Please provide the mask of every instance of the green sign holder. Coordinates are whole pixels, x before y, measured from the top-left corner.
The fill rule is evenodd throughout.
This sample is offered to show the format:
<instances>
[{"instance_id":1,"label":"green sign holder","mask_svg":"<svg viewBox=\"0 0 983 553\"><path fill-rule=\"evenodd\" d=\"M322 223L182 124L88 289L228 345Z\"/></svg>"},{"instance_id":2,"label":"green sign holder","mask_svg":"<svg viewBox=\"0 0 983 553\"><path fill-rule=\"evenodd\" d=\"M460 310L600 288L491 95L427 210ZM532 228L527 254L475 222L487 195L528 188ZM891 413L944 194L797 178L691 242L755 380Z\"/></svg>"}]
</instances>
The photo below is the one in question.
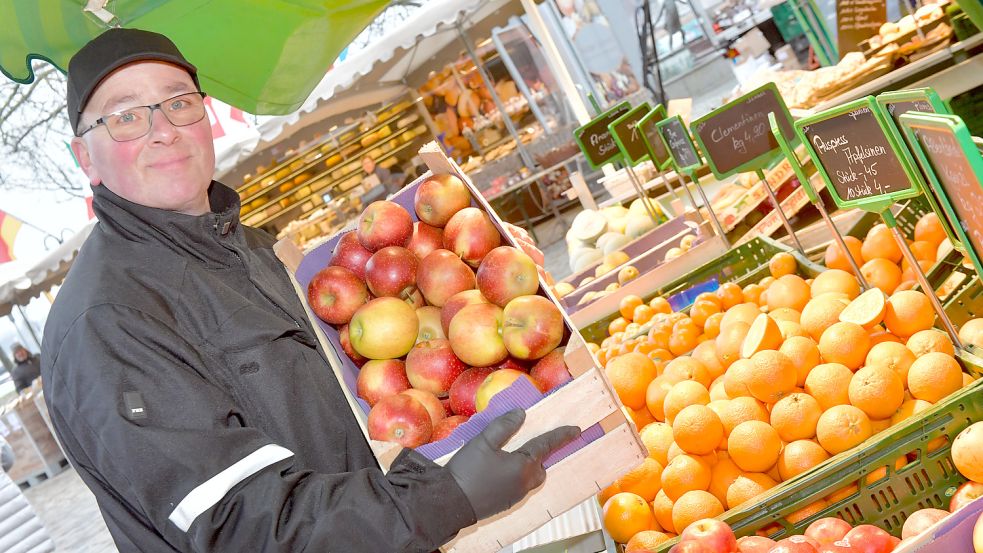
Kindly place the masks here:
<instances>
[{"instance_id":1,"label":"green sign holder","mask_svg":"<svg viewBox=\"0 0 983 553\"><path fill-rule=\"evenodd\" d=\"M654 223L658 225L661 219L646 192L643 184L634 171L634 165L648 158L649 154L637 125L638 121L652 109L645 101L610 122L607 127L621 154L622 159L625 163L625 170L640 200Z\"/></svg>"},{"instance_id":2,"label":"green sign holder","mask_svg":"<svg viewBox=\"0 0 983 553\"><path fill-rule=\"evenodd\" d=\"M637 127L641 130L641 137L649 153L648 156L656 169L658 175L676 200L682 203L682 199L669 182L665 170L671 168L672 160L662 141L656 124L667 117L665 106L658 104L638 121ZM679 173L674 172L677 182L685 192L693 209L699 218L703 220L702 214L699 210L691 191L686 186Z\"/></svg>"},{"instance_id":3,"label":"green sign holder","mask_svg":"<svg viewBox=\"0 0 983 553\"><path fill-rule=\"evenodd\" d=\"M603 165L619 161L622 155L616 144L610 136L608 124L630 110L632 106L625 100L617 104L602 113L584 125L574 130L574 138L587 160L591 168L595 170L600 169ZM603 146L609 147L602 150Z\"/></svg>"}]
</instances>

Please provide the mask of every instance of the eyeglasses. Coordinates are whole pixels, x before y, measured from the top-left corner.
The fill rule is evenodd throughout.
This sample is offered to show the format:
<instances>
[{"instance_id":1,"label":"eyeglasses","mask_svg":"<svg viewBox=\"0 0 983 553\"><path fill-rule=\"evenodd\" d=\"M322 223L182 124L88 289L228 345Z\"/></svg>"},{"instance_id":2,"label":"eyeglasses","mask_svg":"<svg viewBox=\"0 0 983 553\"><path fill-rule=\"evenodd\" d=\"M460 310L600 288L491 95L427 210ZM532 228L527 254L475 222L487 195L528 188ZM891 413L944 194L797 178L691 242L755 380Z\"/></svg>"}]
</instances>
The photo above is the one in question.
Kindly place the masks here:
<instances>
[{"instance_id":1,"label":"eyeglasses","mask_svg":"<svg viewBox=\"0 0 983 553\"><path fill-rule=\"evenodd\" d=\"M112 140L119 142L131 141L143 137L151 131L153 120L153 111L159 109L168 121L173 125L178 127L191 125L200 121L204 118L206 113L203 100L206 93L196 91L175 96L153 105L132 107L99 117L94 124L80 133L80 137L99 126L104 124Z\"/></svg>"}]
</instances>

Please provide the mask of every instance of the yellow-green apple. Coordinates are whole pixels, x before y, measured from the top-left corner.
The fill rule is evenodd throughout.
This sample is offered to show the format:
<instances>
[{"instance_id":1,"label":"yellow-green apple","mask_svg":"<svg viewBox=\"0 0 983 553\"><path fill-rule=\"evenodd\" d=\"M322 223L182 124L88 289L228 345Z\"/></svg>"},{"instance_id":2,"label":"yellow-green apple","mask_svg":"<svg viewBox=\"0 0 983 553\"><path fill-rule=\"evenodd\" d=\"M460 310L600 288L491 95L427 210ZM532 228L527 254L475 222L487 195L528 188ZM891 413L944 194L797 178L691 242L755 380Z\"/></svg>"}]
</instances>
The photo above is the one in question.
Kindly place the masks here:
<instances>
[{"instance_id":1,"label":"yellow-green apple","mask_svg":"<svg viewBox=\"0 0 983 553\"><path fill-rule=\"evenodd\" d=\"M367 263L365 270L365 281L373 295L377 297L395 297L406 298L411 296L416 287L418 260L415 255L406 248L394 246L390 246L381 249L374 253Z\"/></svg>"},{"instance_id":2,"label":"yellow-green apple","mask_svg":"<svg viewBox=\"0 0 983 553\"><path fill-rule=\"evenodd\" d=\"M367 424L370 439L381 441L397 443L408 448L414 448L429 442L432 434L433 427L430 415L425 406L413 397L401 393L381 399L369 412Z\"/></svg>"},{"instance_id":3,"label":"yellow-green apple","mask_svg":"<svg viewBox=\"0 0 983 553\"><path fill-rule=\"evenodd\" d=\"M457 427L465 423L469 420L469 417L460 415L453 415L446 417L439 422L437 424L434 429L431 440L433 442L439 441L450 436Z\"/></svg>"},{"instance_id":4,"label":"yellow-green apple","mask_svg":"<svg viewBox=\"0 0 983 553\"><path fill-rule=\"evenodd\" d=\"M473 270L451 251L444 249L437 249L421 260L418 267L416 278L417 285L430 305L441 307L446 303L449 298L458 293L475 288L475 275Z\"/></svg>"},{"instance_id":5,"label":"yellow-green apple","mask_svg":"<svg viewBox=\"0 0 983 553\"><path fill-rule=\"evenodd\" d=\"M349 339L356 352L370 359L392 359L399 358L407 354L415 343L419 324L415 309L400 299L387 297L373 299L361 307L352 318L349 324Z\"/></svg>"},{"instance_id":6,"label":"yellow-green apple","mask_svg":"<svg viewBox=\"0 0 983 553\"><path fill-rule=\"evenodd\" d=\"M356 382L356 388L357 396L373 406L382 399L399 393L410 388L410 383L406 374L404 362L398 359L387 359L385 360L371 360L365 363L359 372Z\"/></svg>"},{"instance_id":7,"label":"yellow-green apple","mask_svg":"<svg viewBox=\"0 0 983 553\"><path fill-rule=\"evenodd\" d=\"M758 536L747 536L740 538L737 542L737 547L736 551L739 553L768 553L776 544L776 542L766 537Z\"/></svg>"},{"instance_id":8,"label":"yellow-green apple","mask_svg":"<svg viewBox=\"0 0 983 553\"><path fill-rule=\"evenodd\" d=\"M443 174L430 177L422 182L417 188L414 198L414 204L415 210L420 220L437 227L444 227L455 213L471 205L471 196L464 182L454 175Z\"/></svg>"},{"instance_id":9,"label":"yellow-green apple","mask_svg":"<svg viewBox=\"0 0 983 553\"><path fill-rule=\"evenodd\" d=\"M950 501L949 508L949 512L956 512L957 510L970 503L977 498L983 496L983 483L968 481L957 489Z\"/></svg>"},{"instance_id":10,"label":"yellow-green apple","mask_svg":"<svg viewBox=\"0 0 983 553\"><path fill-rule=\"evenodd\" d=\"M487 408L493 397L509 387L518 379L524 379L534 386L538 387L528 374L523 372L509 369L500 369L489 374L478 388L475 397L475 406L476 412L481 412Z\"/></svg>"},{"instance_id":11,"label":"yellow-green apple","mask_svg":"<svg viewBox=\"0 0 983 553\"><path fill-rule=\"evenodd\" d=\"M552 301L538 295L526 295L514 299L504 308L504 321L502 329L502 338L509 353L519 359L539 359L557 347L563 338L564 330L564 322L560 311Z\"/></svg>"},{"instance_id":12,"label":"yellow-green apple","mask_svg":"<svg viewBox=\"0 0 983 553\"><path fill-rule=\"evenodd\" d=\"M355 351L351 344L349 333L349 326L346 324L339 329L339 341L343 351L354 363L356 366L361 367L369 360Z\"/></svg>"},{"instance_id":13,"label":"yellow-green apple","mask_svg":"<svg viewBox=\"0 0 983 553\"><path fill-rule=\"evenodd\" d=\"M416 344L430 340L437 339L446 339L446 335L441 325L440 318L441 308L433 306L425 306L417 309L416 311L419 323L419 329Z\"/></svg>"},{"instance_id":14,"label":"yellow-green apple","mask_svg":"<svg viewBox=\"0 0 983 553\"><path fill-rule=\"evenodd\" d=\"M324 321L331 324L343 324L348 323L354 314L369 298L365 283L351 271L341 266L328 266L316 273L308 285L308 302L315 314Z\"/></svg>"},{"instance_id":15,"label":"yellow-green apple","mask_svg":"<svg viewBox=\"0 0 983 553\"><path fill-rule=\"evenodd\" d=\"M825 517L815 521L808 526L803 534L813 539L822 545L828 545L843 539L852 528L851 524L837 517Z\"/></svg>"},{"instance_id":16,"label":"yellow-green apple","mask_svg":"<svg viewBox=\"0 0 983 553\"><path fill-rule=\"evenodd\" d=\"M442 229L432 226L420 221L414 222L413 233L406 247L417 256L421 260L427 256L430 252L443 247Z\"/></svg>"},{"instance_id":17,"label":"yellow-green apple","mask_svg":"<svg viewBox=\"0 0 983 553\"><path fill-rule=\"evenodd\" d=\"M418 309L426 306L425 298L418 288L416 286L405 289L400 298L414 309Z\"/></svg>"},{"instance_id":18,"label":"yellow-green apple","mask_svg":"<svg viewBox=\"0 0 983 553\"><path fill-rule=\"evenodd\" d=\"M450 322L448 337L455 355L468 366L489 366L504 360L508 355L502 336L503 310L494 304L469 304L459 311Z\"/></svg>"},{"instance_id":19,"label":"yellow-green apple","mask_svg":"<svg viewBox=\"0 0 983 553\"><path fill-rule=\"evenodd\" d=\"M929 508L927 509L921 509L911 514L905 521L902 528L901 538L904 539L917 536L937 522L947 517L951 513L940 509Z\"/></svg>"},{"instance_id":20,"label":"yellow-green apple","mask_svg":"<svg viewBox=\"0 0 983 553\"><path fill-rule=\"evenodd\" d=\"M681 541L691 540L700 542L709 547L710 551L717 553L731 553L736 549L737 545L736 537L729 525L721 521L710 518L698 520L687 526L680 536Z\"/></svg>"},{"instance_id":21,"label":"yellow-green apple","mask_svg":"<svg viewBox=\"0 0 983 553\"><path fill-rule=\"evenodd\" d=\"M430 416L433 428L446 417L446 413L440 400L432 393L422 390L411 388L400 392L415 399L424 405Z\"/></svg>"},{"instance_id":22,"label":"yellow-green apple","mask_svg":"<svg viewBox=\"0 0 983 553\"><path fill-rule=\"evenodd\" d=\"M478 267L483 258L492 250L501 244L501 235L486 213L478 208L469 207L456 212L444 228L444 248L450 250L459 256L472 267Z\"/></svg>"},{"instance_id":23,"label":"yellow-green apple","mask_svg":"<svg viewBox=\"0 0 983 553\"><path fill-rule=\"evenodd\" d=\"M360 279L364 280L365 276L365 267L369 259L373 253L361 245L354 231L350 231L341 236L335 246L331 260L329 264L344 267L350 270L357 275Z\"/></svg>"},{"instance_id":24,"label":"yellow-green apple","mask_svg":"<svg viewBox=\"0 0 983 553\"><path fill-rule=\"evenodd\" d=\"M470 417L476 413L475 403L476 393L478 388L484 381L495 369L488 367L469 368L459 376L452 385L449 392L450 407L455 414Z\"/></svg>"},{"instance_id":25,"label":"yellow-green apple","mask_svg":"<svg viewBox=\"0 0 983 553\"><path fill-rule=\"evenodd\" d=\"M450 324L455 315L466 305L489 303L478 290L473 289L457 293L449 298L441 308L441 325L445 335L449 333Z\"/></svg>"},{"instance_id":26,"label":"yellow-green apple","mask_svg":"<svg viewBox=\"0 0 983 553\"><path fill-rule=\"evenodd\" d=\"M556 388L572 380L572 377L568 370L564 360L564 354L565 348L558 347L540 359L529 372L534 381L538 383L543 391L547 392Z\"/></svg>"},{"instance_id":27,"label":"yellow-green apple","mask_svg":"<svg viewBox=\"0 0 983 553\"><path fill-rule=\"evenodd\" d=\"M370 203L360 215L357 222L356 235L360 243L368 250L375 252L385 247L394 246L405 247L413 234L413 222L409 213L403 207L393 202L384 200Z\"/></svg>"},{"instance_id":28,"label":"yellow-green apple","mask_svg":"<svg viewBox=\"0 0 983 553\"><path fill-rule=\"evenodd\" d=\"M509 246L500 246L490 251L481 262L476 274L477 286L483 295L491 302L502 307L506 305L513 299L520 296L535 294L539 286L537 267L532 258L520 250Z\"/></svg>"},{"instance_id":29,"label":"yellow-green apple","mask_svg":"<svg viewBox=\"0 0 983 553\"><path fill-rule=\"evenodd\" d=\"M438 397L445 397L458 376L468 368L454 353L449 341L445 339L437 339L416 344L406 356L406 368L407 376L412 387L418 389L427 391Z\"/></svg>"}]
</instances>

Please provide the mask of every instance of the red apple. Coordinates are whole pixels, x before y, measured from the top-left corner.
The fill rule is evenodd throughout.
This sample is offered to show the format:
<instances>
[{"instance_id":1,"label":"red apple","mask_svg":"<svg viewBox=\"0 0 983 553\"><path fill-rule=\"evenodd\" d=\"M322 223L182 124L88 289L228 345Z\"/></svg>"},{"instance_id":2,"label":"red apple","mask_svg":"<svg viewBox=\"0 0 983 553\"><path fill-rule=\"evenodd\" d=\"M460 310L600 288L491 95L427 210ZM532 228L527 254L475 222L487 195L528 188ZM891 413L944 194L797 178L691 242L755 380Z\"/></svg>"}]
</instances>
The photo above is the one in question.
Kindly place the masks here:
<instances>
[{"instance_id":1,"label":"red apple","mask_svg":"<svg viewBox=\"0 0 983 553\"><path fill-rule=\"evenodd\" d=\"M554 303L548 299L537 295L526 295L514 299L504 308L504 322L502 328L502 338L509 353L518 359L540 359L559 345L563 337L565 327L562 315Z\"/></svg>"},{"instance_id":2,"label":"red apple","mask_svg":"<svg viewBox=\"0 0 983 553\"><path fill-rule=\"evenodd\" d=\"M449 397L445 397L440 399L440 401L445 413L445 417L449 417L454 415L454 414L451 408L450 401Z\"/></svg>"},{"instance_id":3,"label":"red apple","mask_svg":"<svg viewBox=\"0 0 983 553\"><path fill-rule=\"evenodd\" d=\"M529 361L516 359L512 357L509 357L504 360L492 366L493 369L510 369L517 370L522 372L529 373L531 368L534 363Z\"/></svg>"},{"instance_id":4,"label":"red apple","mask_svg":"<svg viewBox=\"0 0 983 553\"><path fill-rule=\"evenodd\" d=\"M431 438L433 427L429 413L423 404L408 395L402 394L397 394L380 400L369 412L367 424L370 439L388 442L394 442L408 448L415 448L428 442Z\"/></svg>"},{"instance_id":5,"label":"red apple","mask_svg":"<svg viewBox=\"0 0 983 553\"><path fill-rule=\"evenodd\" d=\"M968 481L959 487L951 499L949 506L950 512L954 512L973 501L979 497L983 496L983 483Z\"/></svg>"},{"instance_id":6,"label":"red apple","mask_svg":"<svg viewBox=\"0 0 983 553\"><path fill-rule=\"evenodd\" d=\"M443 247L443 234L441 229L429 225L420 221L414 223L413 233L406 247L408 249L421 260L427 256L430 252Z\"/></svg>"},{"instance_id":7,"label":"red apple","mask_svg":"<svg viewBox=\"0 0 983 553\"><path fill-rule=\"evenodd\" d=\"M892 536L884 530L878 527L866 524L857 526L848 532L843 541L848 542L850 546L858 553L890 553L893 549L893 543Z\"/></svg>"},{"instance_id":8,"label":"red apple","mask_svg":"<svg viewBox=\"0 0 983 553\"><path fill-rule=\"evenodd\" d=\"M500 246L490 251L481 262L476 274L478 288L487 299L503 308L513 299L520 296L535 294L539 287L539 281L537 267L533 259L520 250L509 246Z\"/></svg>"},{"instance_id":9,"label":"red apple","mask_svg":"<svg viewBox=\"0 0 983 553\"><path fill-rule=\"evenodd\" d=\"M911 514L905 521L903 525L901 539L917 536L937 522L947 517L950 513L947 511L939 509L930 508L928 509L921 509Z\"/></svg>"},{"instance_id":10,"label":"red apple","mask_svg":"<svg viewBox=\"0 0 983 553\"><path fill-rule=\"evenodd\" d=\"M503 360L509 355L502 337L503 312L501 308L492 304L474 304L466 306L457 313L451 322L448 337L454 352L460 360L470 366L490 366Z\"/></svg>"},{"instance_id":11,"label":"red apple","mask_svg":"<svg viewBox=\"0 0 983 553\"><path fill-rule=\"evenodd\" d=\"M339 341L343 351L353 361L356 366L361 367L369 360L355 351L351 344L349 336L349 328L347 324L339 328Z\"/></svg>"},{"instance_id":12,"label":"red apple","mask_svg":"<svg viewBox=\"0 0 983 553\"><path fill-rule=\"evenodd\" d=\"M440 322L440 315L441 311L439 307L431 306L424 306L416 310L419 322L419 330L416 344L434 339L447 339Z\"/></svg>"},{"instance_id":13,"label":"red apple","mask_svg":"<svg viewBox=\"0 0 983 553\"><path fill-rule=\"evenodd\" d=\"M776 545L775 541L769 538L760 536L746 536L737 540L737 547L736 551L739 553L768 553L769 550Z\"/></svg>"},{"instance_id":14,"label":"red apple","mask_svg":"<svg viewBox=\"0 0 983 553\"><path fill-rule=\"evenodd\" d=\"M361 307L355 314L349 324L349 339L356 352L370 359L395 359L406 355L415 344L419 325L415 309L399 299L386 297L373 299Z\"/></svg>"},{"instance_id":15,"label":"red apple","mask_svg":"<svg viewBox=\"0 0 983 553\"><path fill-rule=\"evenodd\" d=\"M468 416L454 415L443 418L435 427L430 441L436 442L449 437L456 428L469 420Z\"/></svg>"},{"instance_id":16,"label":"red apple","mask_svg":"<svg viewBox=\"0 0 983 553\"><path fill-rule=\"evenodd\" d=\"M413 388L427 391L439 397L445 397L454 382L468 367L456 357L449 341L445 339L438 339L416 344L409 352L406 359L406 369L408 378Z\"/></svg>"},{"instance_id":17,"label":"red apple","mask_svg":"<svg viewBox=\"0 0 983 553\"><path fill-rule=\"evenodd\" d=\"M830 544L820 546L819 553L854 553L860 550L855 548L846 540L841 540Z\"/></svg>"},{"instance_id":18,"label":"red apple","mask_svg":"<svg viewBox=\"0 0 983 553\"><path fill-rule=\"evenodd\" d=\"M541 385L544 392L552 390L572 380L573 379L567 368L564 359L564 354L565 348L561 347L555 349L539 360L533 367L530 372L530 376Z\"/></svg>"},{"instance_id":19,"label":"red apple","mask_svg":"<svg viewBox=\"0 0 983 553\"><path fill-rule=\"evenodd\" d=\"M376 201L368 205L359 216L356 229L356 235L361 245L370 251L375 252L383 248L391 246L405 247L413 234L413 222L409 213L396 203L389 201Z\"/></svg>"},{"instance_id":20,"label":"red apple","mask_svg":"<svg viewBox=\"0 0 983 553\"><path fill-rule=\"evenodd\" d=\"M476 393L479 387L484 381L495 369L484 367L482 368L471 368L464 371L455 381L450 388L449 395L450 405L453 412L457 415L461 415L469 417L476 413L475 403Z\"/></svg>"},{"instance_id":21,"label":"red apple","mask_svg":"<svg viewBox=\"0 0 983 553\"><path fill-rule=\"evenodd\" d=\"M853 528L849 523L841 519L834 517L826 517L817 520L810 524L805 531L804 534L819 543L820 545L831 544L842 539Z\"/></svg>"},{"instance_id":22,"label":"red apple","mask_svg":"<svg viewBox=\"0 0 983 553\"><path fill-rule=\"evenodd\" d=\"M449 334L449 329L451 321L458 311L467 305L489 303L481 294L478 290L473 289L460 292L450 297L441 309L441 325L445 335Z\"/></svg>"},{"instance_id":23,"label":"red apple","mask_svg":"<svg viewBox=\"0 0 983 553\"><path fill-rule=\"evenodd\" d=\"M422 390L410 388L399 393L407 395L417 400L425 407L429 414L433 428L435 428L437 424L445 418L446 414L443 406L438 398L432 393Z\"/></svg>"},{"instance_id":24,"label":"red apple","mask_svg":"<svg viewBox=\"0 0 983 553\"><path fill-rule=\"evenodd\" d=\"M669 550L669 553L717 553L699 541L687 540L685 541L680 541Z\"/></svg>"},{"instance_id":25,"label":"red apple","mask_svg":"<svg viewBox=\"0 0 983 553\"><path fill-rule=\"evenodd\" d=\"M414 204L415 210L420 220L437 227L444 227L455 213L471 205L471 195L463 181L454 175L447 174L433 176L423 181L417 188L414 198Z\"/></svg>"},{"instance_id":26,"label":"red apple","mask_svg":"<svg viewBox=\"0 0 983 553\"><path fill-rule=\"evenodd\" d=\"M813 545L815 543L809 537L797 535L778 541L775 546L770 549L768 553L817 553L817 547Z\"/></svg>"},{"instance_id":27,"label":"red apple","mask_svg":"<svg viewBox=\"0 0 983 553\"><path fill-rule=\"evenodd\" d=\"M343 324L348 323L357 310L369 300L368 291L365 285L354 272L340 266L328 266L316 273L308 285L308 302L315 314L324 321L330 324Z\"/></svg>"},{"instance_id":28,"label":"red apple","mask_svg":"<svg viewBox=\"0 0 983 553\"><path fill-rule=\"evenodd\" d=\"M404 361L396 359L389 359L385 360L371 360L365 363L358 375L356 383L357 396L373 406L384 398L397 394L410 388L410 383L407 377Z\"/></svg>"},{"instance_id":29,"label":"red apple","mask_svg":"<svg viewBox=\"0 0 983 553\"><path fill-rule=\"evenodd\" d=\"M417 285L430 305L441 307L453 296L458 293L475 288L475 275L471 268L452 252L444 249L439 249L433 251L419 263L416 277Z\"/></svg>"},{"instance_id":30,"label":"red apple","mask_svg":"<svg viewBox=\"0 0 983 553\"><path fill-rule=\"evenodd\" d=\"M418 288L413 287L412 289L407 288L406 292L401 299L415 310L419 309L426 306L426 301L422 294Z\"/></svg>"},{"instance_id":31,"label":"red apple","mask_svg":"<svg viewBox=\"0 0 983 553\"><path fill-rule=\"evenodd\" d=\"M731 553L737 546L737 540L729 525L716 519L702 519L688 525L680 536L681 541L691 540L701 542L714 553Z\"/></svg>"},{"instance_id":32,"label":"red apple","mask_svg":"<svg viewBox=\"0 0 983 553\"><path fill-rule=\"evenodd\" d=\"M364 280L365 276L365 267L369 259L373 253L361 245L354 231L350 231L341 236L335 246L331 260L330 265L345 267L357 275L360 279Z\"/></svg>"},{"instance_id":33,"label":"red apple","mask_svg":"<svg viewBox=\"0 0 983 553\"><path fill-rule=\"evenodd\" d=\"M483 258L492 250L501 244L501 235L486 213L477 208L469 207L456 212L444 228L444 247L458 255L472 267L478 267Z\"/></svg>"},{"instance_id":34,"label":"red apple","mask_svg":"<svg viewBox=\"0 0 983 553\"><path fill-rule=\"evenodd\" d=\"M406 248L391 246L380 249L372 255L365 268L365 279L369 290L377 297L398 297L404 299L411 296L416 287L416 281L418 261L415 255Z\"/></svg>"},{"instance_id":35,"label":"red apple","mask_svg":"<svg viewBox=\"0 0 983 553\"><path fill-rule=\"evenodd\" d=\"M487 408L490 402L494 396L511 386L517 379L524 378L535 386L535 382L524 372L507 369L502 369L494 371L488 375L476 391L475 400L475 404L476 412L480 412Z\"/></svg>"}]
</instances>

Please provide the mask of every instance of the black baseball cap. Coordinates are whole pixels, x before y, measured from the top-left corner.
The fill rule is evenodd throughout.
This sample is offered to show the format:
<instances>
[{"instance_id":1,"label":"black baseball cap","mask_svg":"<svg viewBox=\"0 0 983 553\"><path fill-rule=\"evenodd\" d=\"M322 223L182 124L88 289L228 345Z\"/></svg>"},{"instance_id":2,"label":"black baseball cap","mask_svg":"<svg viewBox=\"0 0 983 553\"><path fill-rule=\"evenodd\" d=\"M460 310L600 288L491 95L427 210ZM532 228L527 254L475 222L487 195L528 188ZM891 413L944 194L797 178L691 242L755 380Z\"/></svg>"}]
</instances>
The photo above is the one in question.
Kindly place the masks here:
<instances>
[{"instance_id":1,"label":"black baseball cap","mask_svg":"<svg viewBox=\"0 0 983 553\"><path fill-rule=\"evenodd\" d=\"M139 61L163 61L179 66L189 73L196 87L200 90L196 67L187 60L172 41L164 35L139 29L112 28L93 39L80 49L71 59L68 66L67 81L67 110L73 131L78 136L80 115L97 86L111 73L122 66Z\"/></svg>"}]
</instances>

